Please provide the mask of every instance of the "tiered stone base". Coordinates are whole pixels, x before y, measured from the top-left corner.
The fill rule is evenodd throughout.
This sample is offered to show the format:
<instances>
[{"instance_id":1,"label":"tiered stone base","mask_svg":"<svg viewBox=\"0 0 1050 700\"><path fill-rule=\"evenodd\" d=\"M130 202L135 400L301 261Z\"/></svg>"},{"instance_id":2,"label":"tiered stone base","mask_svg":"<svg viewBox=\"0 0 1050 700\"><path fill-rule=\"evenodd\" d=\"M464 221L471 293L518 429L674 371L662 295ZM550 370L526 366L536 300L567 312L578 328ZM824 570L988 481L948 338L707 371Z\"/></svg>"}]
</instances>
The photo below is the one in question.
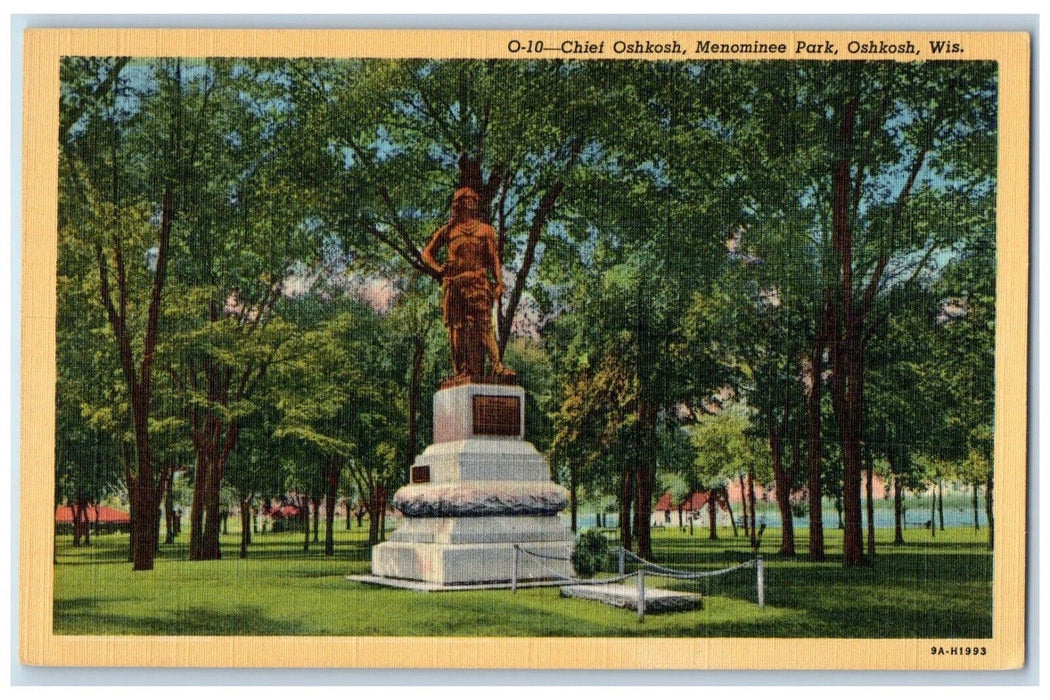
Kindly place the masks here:
<instances>
[{"instance_id":1,"label":"tiered stone base","mask_svg":"<svg viewBox=\"0 0 1050 700\"><path fill-rule=\"evenodd\" d=\"M511 581L514 576L514 543L432 544L386 542L373 549L372 572L375 576L422 581L446 585L496 583ZM527 546L529 552L558 559L547 559L519 552L517 579L521 581L554 579L573 576L571 563L560 560L572 554L572 540L562 543L538 543Z\"/></svg>"},{"instance_id":2,"label":"tiered stone base","mask_svg":"<svg viewBox=\"0 0 1050 700\"><path fill-rule=\"evenodd\" d=\"M442 585L496 584L511 581L547 580L573 576L570 558L574 538L557 514L567 503L567 490L550 481L549 466L532 445L523 440L524 392L520 387L471 384L444 389L435 394L435 442L416 459L412 474L426 475L426 481L411 484L395 493L394 504L405 516L403 523L391 536L389 541L372 548L372 578L416 581ZM474 397L518 397L521 415L509 419L518 421L518 434L482 435L474 424L475 417L485 418L473 408Z\"/></svg>"}]
</instances>

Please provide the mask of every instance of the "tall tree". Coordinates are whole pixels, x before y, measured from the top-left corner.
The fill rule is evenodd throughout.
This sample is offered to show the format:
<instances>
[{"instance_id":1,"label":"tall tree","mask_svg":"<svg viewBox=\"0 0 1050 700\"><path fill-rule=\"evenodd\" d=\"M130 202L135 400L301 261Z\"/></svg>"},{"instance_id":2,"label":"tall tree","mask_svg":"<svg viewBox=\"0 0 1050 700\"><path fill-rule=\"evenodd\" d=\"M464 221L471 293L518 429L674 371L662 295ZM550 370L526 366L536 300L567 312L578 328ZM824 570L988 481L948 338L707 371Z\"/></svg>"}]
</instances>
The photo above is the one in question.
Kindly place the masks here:
<instances>
[{"instance_id":1,"label":"tall tree","mask_svg":"<svg viewBox=\"0 0 1050 700\"><path fill-rule=\"evenodd\" d=\"M836 312L830 345L833 369L832 395L845 465L843 500L845 515L844 563L848 566L862 561L860 481L864 414L865 352L870 335L869 319L876 298L897 284L928 271L937 254L949 252L976 219L958 216L953 210L960 205L972 211L967 201L982 195L944 182L954 168L970 160L966 150L980 150L994 127L994 71L987 67L971 68L948 64L859 64L835 65L828 82L833 131L830 198L832 245L836 260L837 286L831 300Z\"/></svg>"},{"instance_id":2,"label":"tall tree","mask_svg":"<svg viewBox=\"0 0 1050 700\"><path fill-rule=\"evenodd\" d=\"M322 235L308 215L312 211L300 196L296 180L299 164L293 161L286 135L294 118L287 91L288 80L276 62L212 60L192 65L192 72L184 79L183 120L192 134L178 154L180 192L192 216L187 217L177 273L177 292L183 301L172 320L178 334L172 343L167 371L185 398L196 461L193 507L191 511L190 559L218 559L221 521L220 489L227 461L238 440L241 420L259 408L253 396L294 329L281 320L281 306L307 278L321 256Z\"/></svg>"},{"instance_id":3,"label":"tall tree","mask_svg":"<svg viewBox=\"0 0 1050 700\"><path fill-rule=\"evenodd\" d=\"M62 100L66 124L62 181L66 188L64 224L69 234L80 238L93 250L99 299L110 330L128 402L134 464L127 474L128 493L131 504L133 569L151 570L156 549L156 513L166 477L155 463L150 440L150 422L153 410L154 369L176 207L173 191L174 174L167 168L154 169L159 181L149 192L125 173L140 155L123 142L158 117L165 121L177 103L162 96L137 110L126 105L121 70L127 61L116 61L89 100ZM178 147L178 129L169 128L155 136L169 153ZM67 85L73 93L78 82L71 76L81 64L67 64ZM97 93L106 95L108 100L95 100Z\"/></svg>"}]
</instances>

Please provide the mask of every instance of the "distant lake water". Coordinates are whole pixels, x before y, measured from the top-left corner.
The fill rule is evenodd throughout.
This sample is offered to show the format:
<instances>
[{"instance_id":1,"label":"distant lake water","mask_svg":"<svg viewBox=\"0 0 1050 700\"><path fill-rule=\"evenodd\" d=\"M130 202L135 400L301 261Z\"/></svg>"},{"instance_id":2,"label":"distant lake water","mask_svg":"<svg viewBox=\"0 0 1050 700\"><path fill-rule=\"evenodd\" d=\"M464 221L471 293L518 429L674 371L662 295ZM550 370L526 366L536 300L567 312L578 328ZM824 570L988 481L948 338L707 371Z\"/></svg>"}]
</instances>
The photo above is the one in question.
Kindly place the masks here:
<instances>
[{"instance_id":1,"label":"distant lake water","mask_svg":"<svg viewBox=\"0 0 1050 700\"><path fill-rule=\"evenodd\" d=\"M968 496L946 494L944 500L944 527L974 526L974 513ZM931 519L930 498L921 499L912 497L905 500L905 521L907 529L922 528ZM894 528L894 511L892 501L879 499L874 502L875 528ZM756 505L756 523L765 522L768 527L780 527L779 510L775 503L758 501ZM834 501L825 498L823 505L822 521L826 529L838 528L839 523ZM583 507L578 512L578 529L583 530L595 527L597 522L596 513ZM978 504L977 518L979 526L983 529L987 526L983 493ZM807 516L793 518L794 528L808 528L809 520ZM610 513L605 516L606 527L613 528L618 527L616 513ZM707 525L707 511L703 510L694 526ZM739 504L733 504L733 513L738 520L743 516ZM678 526L678 515L675 510L671 515L669 526ZM569 511L562 511L562 519L569 521ZM863 525L867 526L866 507L863 516ZM662 522L662 511L658 523ZM686 512L683 517L689 518ZM939 521L934 513L935 520Z\"/></svg>"}]
</instances>

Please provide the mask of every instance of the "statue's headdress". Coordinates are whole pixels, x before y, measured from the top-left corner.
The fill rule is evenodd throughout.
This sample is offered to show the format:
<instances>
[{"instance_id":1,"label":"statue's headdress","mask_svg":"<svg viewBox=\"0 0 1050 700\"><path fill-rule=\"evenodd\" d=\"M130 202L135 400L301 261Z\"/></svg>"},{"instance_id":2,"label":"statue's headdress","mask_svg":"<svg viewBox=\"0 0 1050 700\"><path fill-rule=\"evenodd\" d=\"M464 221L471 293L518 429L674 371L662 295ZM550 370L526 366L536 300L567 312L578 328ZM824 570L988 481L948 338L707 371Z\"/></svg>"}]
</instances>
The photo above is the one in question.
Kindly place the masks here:
<instances>
[{"instance_id":1,"label":"statue's headdress","mask_svg":"<svg viewBox=\"0 0 1050 700\"><path fill-rule=\"evenodd\" d=\"M453 205L459 200L465 197L471 197L475 199L480 199L476 191L470 187L461 187L455 191L452 199Z\"/></svg>"}]
</instances>

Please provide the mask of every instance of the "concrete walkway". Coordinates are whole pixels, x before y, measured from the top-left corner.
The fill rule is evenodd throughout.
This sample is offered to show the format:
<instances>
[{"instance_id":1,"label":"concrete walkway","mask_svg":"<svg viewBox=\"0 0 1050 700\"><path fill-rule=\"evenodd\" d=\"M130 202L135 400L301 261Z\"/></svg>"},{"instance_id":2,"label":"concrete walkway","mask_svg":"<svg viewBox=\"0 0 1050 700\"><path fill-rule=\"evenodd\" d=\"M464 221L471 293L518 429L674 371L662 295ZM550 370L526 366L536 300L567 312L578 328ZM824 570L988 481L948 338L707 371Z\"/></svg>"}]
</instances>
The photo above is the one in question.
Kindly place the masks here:
<instances>
[{"instance_id":1,"label":"concrete walkway","mask_svg":"<svg viewBox=\"0 0 1050 700\"><path fill-rule=\"evenodd\" d=\"M575 585L561 587L561 596L594 600L607 605L634 610L638 610L638 591L636 586L632 584L616 583L613 584ZM700 595L656 588L645 587L645 613L659 613L698 609L702 608L702 599Z\"/></svg>"}]
</instances>

